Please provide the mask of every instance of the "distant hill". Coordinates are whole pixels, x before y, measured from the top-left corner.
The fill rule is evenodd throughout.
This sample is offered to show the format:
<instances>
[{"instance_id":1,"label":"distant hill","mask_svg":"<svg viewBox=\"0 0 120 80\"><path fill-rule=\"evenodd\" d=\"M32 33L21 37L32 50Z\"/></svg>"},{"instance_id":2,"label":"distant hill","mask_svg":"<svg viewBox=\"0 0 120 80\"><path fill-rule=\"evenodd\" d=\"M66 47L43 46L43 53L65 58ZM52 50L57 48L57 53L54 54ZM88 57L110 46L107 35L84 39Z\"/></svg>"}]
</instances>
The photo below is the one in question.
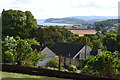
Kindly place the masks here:
<instances>
[{"instance_id":1,"label":"distant hill","mask_svg":"<svg viewBox=\"0 0 120 80\"><path fill-rule=\"evenodd\" d=\"M73 16L69 17L65 17L67 18L71 18L72 17L73 18L81 19L85 20L88 19L86 20L91 20L95 19L100 20L113 19L118 19L118 16Z\"/></svg>"},{"instance_id":2,"label":"distant hill","mask_svg":"<svg viewBox=\"0 0 120 80\"><path fill-rule=\"evenodd\" d=\"M59 23L72 24L95 24L93 23L99 20L86 20L74 18L48 18L50 19L46 19L45 22L54 23Z\"/></svg>"},{"instance_id":3,"label":"distant hill","mask_svg":"<svg viewBox=\"0 0 120 80\"><path fill-rule=\"evenodd\" d=\"M117 27L118 25L117 26L118 22L118 19L109 19L107 20L106 20L95 22L95 25L102 25L112 27Z\"/></svg>"},{"instance_id":4,"label":"distant hill","mask_svg":"<svg viewBox=\"0 0 120 80\"><path fill-rule=\"evenodd\" d=\"M109 19L116 19L119 17L115 16L72 16L72 17L58 18L50 18L45 20L45 22L54 23L59 23L72 24L94 24L95 22Z\"/></svg>"}]
</instances>

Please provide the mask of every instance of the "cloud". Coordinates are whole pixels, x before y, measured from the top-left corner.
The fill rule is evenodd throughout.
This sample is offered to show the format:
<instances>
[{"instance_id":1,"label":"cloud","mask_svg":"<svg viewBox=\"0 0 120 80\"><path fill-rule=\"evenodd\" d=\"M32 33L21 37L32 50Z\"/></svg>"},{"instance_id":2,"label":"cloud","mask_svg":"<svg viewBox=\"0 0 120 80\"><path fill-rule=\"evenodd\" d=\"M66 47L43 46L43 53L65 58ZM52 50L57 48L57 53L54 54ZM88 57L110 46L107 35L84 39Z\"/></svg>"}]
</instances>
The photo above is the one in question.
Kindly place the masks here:
<instances>
[{"instance_id":1,"label":"cloud","mask_svg":"<svg viewBox=\"0 0 120 80\"><path fill-rule=\"evenodd\" d=\"M87 1L89 0L85 0L83 1L78 1L75 5L73 2L72 6L76 8L87 8L87 7L91 8L89 7L94 8L99 8L103 9L104 7L104 9L107 8L105 9L110 8L117 8L118 2L118 0L113 0L115 1L111 0L91 0Z\"/></svg>"},{"instance_id":2,"label":"cloud","mask_svg":"<svg viewBox=\"0 0 120 80\"><path fill-rule=\"evenodd\" d=\"M31 11L35 17L36 18L42 18L59 17L76 16L80 16L95 15L104 16L109 15L113 16L116 15L117 17L118 8L117 10L118 5L118 1L120 0L0 0L0 6L1 4L0 10L1 12L3 8L6 9L19 9L23 11Z\"/></svg>"}]
</instances>

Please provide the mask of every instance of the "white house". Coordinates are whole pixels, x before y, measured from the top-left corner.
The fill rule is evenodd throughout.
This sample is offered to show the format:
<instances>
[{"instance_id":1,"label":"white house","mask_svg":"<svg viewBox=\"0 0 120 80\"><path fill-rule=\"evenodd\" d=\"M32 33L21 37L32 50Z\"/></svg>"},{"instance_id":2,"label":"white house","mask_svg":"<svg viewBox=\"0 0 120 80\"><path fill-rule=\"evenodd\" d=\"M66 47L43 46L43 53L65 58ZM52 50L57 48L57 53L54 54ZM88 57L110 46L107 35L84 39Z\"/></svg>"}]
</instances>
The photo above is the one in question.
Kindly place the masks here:
<instances>
[{"instance_id":1,"label":"white house","mask_svg":"<svg viewBox=\"0 0 120 80\"><path fill-rule=\"evenodd\" d=\"M38 66L45 66L48 61L49 61L57 56L61 56L61 61L64 65L65 66L76 65L74 66L80 67L80 61L84 59L86 59L84 58L90 56L90 53L92 49L87 45L86 46L84 45L77 44L67 43L61 42L57 42L50 47L51 48L45 47L41 52L41 53L46 55L46 59L42 61L39 61L37 65Z\"/></svg>"}]
</instances>

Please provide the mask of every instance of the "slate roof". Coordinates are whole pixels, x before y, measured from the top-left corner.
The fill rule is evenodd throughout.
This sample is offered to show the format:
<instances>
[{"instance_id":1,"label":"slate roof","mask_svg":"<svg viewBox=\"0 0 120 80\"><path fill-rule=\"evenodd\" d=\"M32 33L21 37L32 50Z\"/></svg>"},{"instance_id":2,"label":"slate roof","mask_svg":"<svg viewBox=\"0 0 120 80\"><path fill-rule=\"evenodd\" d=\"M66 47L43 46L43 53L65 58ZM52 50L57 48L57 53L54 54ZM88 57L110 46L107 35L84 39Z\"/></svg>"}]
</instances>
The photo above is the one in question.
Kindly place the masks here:
<instances>
[{"instance_id":1,"label":"slate roof","mask_svg":"<svg viewBox=\"0 0 120 80\"><path fill-rule=\"evenodd\" d=\"M45 47L45 46L33 45L31 47L33 50L37 49L35 50L40 51L44 49Z\"/></svg>"},{"instance_id":2,"label":"slate roof","mask_svg":"<svg viewBox=\"0 0 120 80\"><path fill-rule=\"evenodd\" d=\"M98 51L96 51L92 50L90 53L90 55L94 55L94 56L98 54Z\"/></svg>"},{"instance_id":3,"label":"slate roof","mask_svg":"<svg viewBox=\"0 0 120 80\"><path fill-rule=\"evenodd\" d=\"M60 56L61 54L61 56L73 58L84 46L84 45L75 44L69 43L59 42L57 42L53 44L50 48L55 54Z\"/></svg>"}]
</instances>

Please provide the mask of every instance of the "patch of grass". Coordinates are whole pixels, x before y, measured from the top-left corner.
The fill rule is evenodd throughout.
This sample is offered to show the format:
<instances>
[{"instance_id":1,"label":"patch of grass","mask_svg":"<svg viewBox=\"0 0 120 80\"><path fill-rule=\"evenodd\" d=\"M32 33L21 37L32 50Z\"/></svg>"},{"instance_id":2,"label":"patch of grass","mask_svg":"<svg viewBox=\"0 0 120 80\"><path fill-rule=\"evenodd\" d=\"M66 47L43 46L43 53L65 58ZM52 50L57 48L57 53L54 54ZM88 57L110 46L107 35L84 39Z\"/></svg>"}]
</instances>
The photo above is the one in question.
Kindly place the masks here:
<instances>
[{"instance_id":1,"label":"patch of grass","mask_svg":"<svg viewBox=\"0 0 120 80\"><path fill-rule=\"evenodd\" d=\"M17 73L5 72L0 72L0 74L2 74L2 78L4 78L1 80L73 80L71 79L66 79L53 77L41 76L30 75ZM0 76L1 78L1 75Z\"/></svg>"}]
</instances>

